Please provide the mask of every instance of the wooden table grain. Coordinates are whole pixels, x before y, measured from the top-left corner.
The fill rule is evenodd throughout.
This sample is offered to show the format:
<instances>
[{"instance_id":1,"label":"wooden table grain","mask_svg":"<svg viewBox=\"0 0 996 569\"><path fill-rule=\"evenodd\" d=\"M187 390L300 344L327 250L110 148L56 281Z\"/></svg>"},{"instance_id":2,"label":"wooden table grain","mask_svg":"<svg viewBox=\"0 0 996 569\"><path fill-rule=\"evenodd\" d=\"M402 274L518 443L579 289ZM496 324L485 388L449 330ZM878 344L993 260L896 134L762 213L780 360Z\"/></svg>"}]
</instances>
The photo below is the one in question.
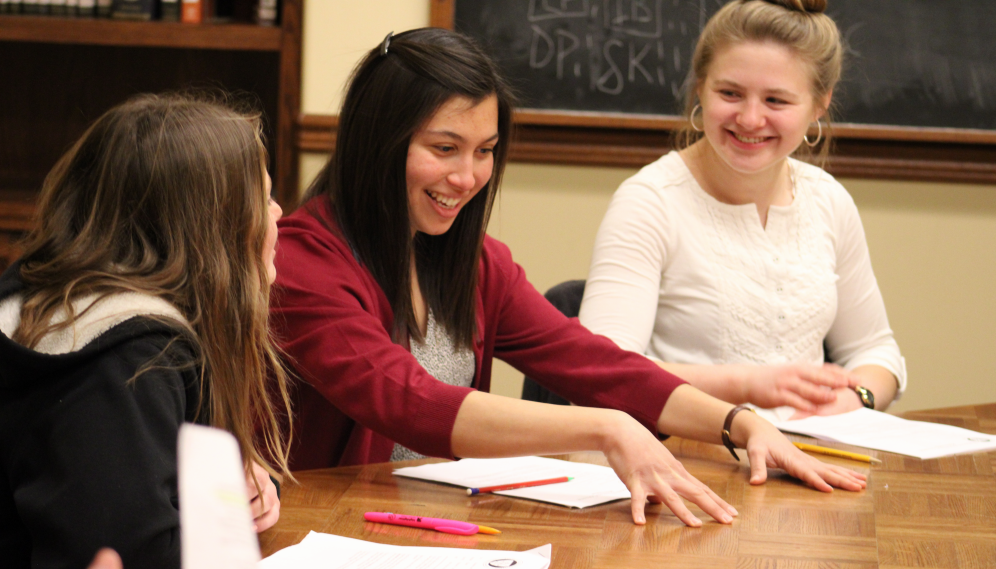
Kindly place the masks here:
<instances>
[{"instance_id":1,"label":"wooden table grain","mask_svg":"<svg viewBox=\"0 0 996 569\"><path fill-rule=\"evenodd\" d=\"M629 500L578 510L492 495L468 497L461 488L396 477L390 473L399 464L378 464L295 473L300 485L285 485L280 522L259 537L264 556L300 541L311 530L388 544L520 550L553 543L553 568L586 568L683 567L726 569L996 568L996 452L923 460L870 450L884 463L870 467L850 460L818 457L869 474L868 488L858 494L839 490L829 495L811 490L776 470L770 471L767 485L749 486L747 466L735 462L723 447L673 438L665 443L692 473L738 509L741 515L728 527L711 521L696 529L685 527L667 508L650 506L645 527L631 524ZM417 529L364 522L365 511L385 511L464 520L502 529L501 536L458 536ZM905 413L906 418L944 423L996 434L996 403ZM599 453L574 453L567 459L605 464ZM854 447L824 442L826 446L869 453ZM711 519L693 507L703 521Z\"/></svg>"}]
</instances>

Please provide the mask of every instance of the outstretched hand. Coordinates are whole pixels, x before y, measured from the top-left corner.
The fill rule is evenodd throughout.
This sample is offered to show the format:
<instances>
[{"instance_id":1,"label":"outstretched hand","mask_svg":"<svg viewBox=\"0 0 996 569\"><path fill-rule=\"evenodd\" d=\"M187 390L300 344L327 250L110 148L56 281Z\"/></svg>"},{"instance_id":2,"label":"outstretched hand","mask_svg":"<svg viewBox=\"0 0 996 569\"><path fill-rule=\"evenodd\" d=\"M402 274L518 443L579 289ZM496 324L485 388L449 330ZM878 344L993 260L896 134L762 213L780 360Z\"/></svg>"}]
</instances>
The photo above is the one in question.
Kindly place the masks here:
<instances>
[{"instance_id":1,"label":"outstretched hand","mask_svg":"<svg viewBox=\"0 0 996 569\"><path fill-rule=\"evenodd\" d=\"M731 429L734 440L746 440L746 448L750 464L750 483L754 485L763 484L767 478L767 468L780 468L815 489L825 492L832 492L834 487L852 491L860 491L866 487L866 476L849 469L825 463L799 450L779 431L768 422L752 413L738 413L735 418Z\"/></svg>"},{"instance_id":2,"label":"outstretched hand","mask_svg":"<svg viewBox=\"0 0 996 569\"><path fill-rule=\"evenodd\" d=\"M857 376L834 364L813 365L809 364L790 364L774 366L750 366L744 381L744 395L743 400L765 408L772 408L782 406L791 406L804 413L814 414L821 408L830 408L837 400L841 389L859 385L859 380Z\"/></svg>"},{"instance_id":3,"label":"outstretched hand","mask_svg":"<svg viewBox=\"0 0 996 569\"><path fill-rule=\"evenodd\" d=\"M634 523L641 525L646 523L645 508L647 503L664 503L685 525L698 528L703 523L684 505L683 498L695 504L719 523L729 524L738 513L735 509L687 471L684 467L658 440L636 421L627 415L620 414L619 423L604 451L610 465L631 492L632 515Z\"/></svg>"}]
</instances>

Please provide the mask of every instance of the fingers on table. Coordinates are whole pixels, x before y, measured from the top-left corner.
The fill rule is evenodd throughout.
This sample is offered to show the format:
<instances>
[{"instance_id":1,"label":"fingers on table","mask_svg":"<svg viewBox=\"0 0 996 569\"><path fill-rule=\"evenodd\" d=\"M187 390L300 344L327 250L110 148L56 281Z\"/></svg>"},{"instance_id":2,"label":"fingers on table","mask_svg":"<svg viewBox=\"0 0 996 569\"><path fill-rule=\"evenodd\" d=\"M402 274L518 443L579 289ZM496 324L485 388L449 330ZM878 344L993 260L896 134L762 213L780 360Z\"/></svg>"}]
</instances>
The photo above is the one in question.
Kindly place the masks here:
<instances>
[{"instance_id":1,"label":"fingers on table","mask_svg":"<svg viewBox=\"0 0 996 569\"><path fill-rule=\"evenodd\" d=\"M712 501L719 505L724 512L730 516L740 515L735 508L724 500L707 485L696 478L687 471L683 465L679 463L676 469L678 474L685 481L704 492ZM721 522L723 517L718 518L710 512L707 512Z\"/></svg>"},{"instance_id":2,"label":"fingers on table","mask_svg":"<svg viewBox=\"0 0 996 569\"><path fill-rule=\"evenodd\" d=\"M254 520L264 513L263 508L263 502L258 495L250 501L250 511Z\"/></svg>"},{"instance_id":3,"label":"fingers on table","mask_svg":"<svg viewBox=\"0 0 996 569\"><path fill-rule=\"evenodd\" d=\"M690 527L700 527L702 523L687 507L675 490L662 482L648 492L643 488L642 484L638 486L638 491L631 491L633 497L632 504L633 520L639 525L645 524L645 517L644 510L649 494L653 495L659 502L663 504L674 513L677 518Z\"/></svg>"},{"instance_id":4,"label":"fingers on table","mask_svg":"<svg viewBox=\"0 0 996 569\"><path fill-rule=\"evenodd\" d=\"M692 514L685 505L682 498L696 505L705 513L717 521L725 524L732 523L733 517L739 513L709 488L686 472L682 472L670 485L659 479L657 487L653 490L655 495L680 519L689 526L698 527L703 523Z\"/></svg>"},{"instance_id":5,"label":"fingers on table","mask_svg":"<svg viewBox=\"0 0 996 569\"><path fill-rule=\"evenodd\" d=\"M825 471L820 475L828 482L834 486L851 491L859 491L867 487L867 478L865 475L846 468L834 465L828 465L821 462L825 467Z\"/></svg>"},{"instance_id":6,"label":"fingers on table","mask_svg":"<svg viewBox=\"0 0 996 569\"><path fill-rule=\"evenodd\" d=\"M825 492L832 492L834 487L852 491L859 491L867 487L866 475L847 468L826 463L799 451L793 447L785 454L772 455L768 448L760 446L748 449L751 474L750 483L755 485L762 484L767 480L767 467L780 468L815 489Z\"/></svg>"},{"instance_id":7,"label":"fingers on table","mask_svg":"<svg viewBox=\"0 0 996 569\"><path fill-rule=\"evenodd\" d=\"M790 473L819 491L832 492L834 487L850 491L861 491L865 486L865 476L852 470L822 462L812 457L808 457L798 463L793 462L793 469Z\"/></svg>"},{"instance_id":8,"label":"fingers on table","mask_svg":"<svg viewBox=\"0 0 996 569\"><path fill-rule=\"evenodd\" d=\"M749 480L750 484L755 485L765 484L767 477L767 450L763 448L747 448L750 471L750 476Z\"/></svg>"},{"instance_id":9,"label":"fingers on table","mask_svg":"<svg viewBox=\"0 0 996 569\"><path fill-rule=\"evenodd\" d=\"M279 502L274 501L273 506L261 516L255 517L254 515L254 521L256 532L262 532L275 525L279 518L280 506Z\"/></svg>"},{"instance_id":10,"label":"fingers on table","mask_svg":"<svg viewBox=\"0 0 996 569\"><path fill-rule=\"evenodd\" d=\"M772 458L772 466L784 469L790 475L804 482L813 488L825 492L833 492L833 487L821 476L820 472L826 472L826 465L793 447L790 447L783 452L776 455L771 455L771 449L761 447L753 450L758 457L757 464L764 465L767 458ZM755 453L750 455L752 471L754 471L755 459ZM751 483L755 483L752 475Z\"/></svg>"},{"instance_id":11,"label":"fingers on table","mask_svg":"<svg viewBox=\"0 0 996 569\"><path fill-rule=\"evenodd\" d=\"M253 481L253 479L247 476L246 483L247 496L250 501L257 500L259 496L259 490L264 490L265 492L265 487L263 481L260 481L259 489Z\"/></svg>"}]
</instances>

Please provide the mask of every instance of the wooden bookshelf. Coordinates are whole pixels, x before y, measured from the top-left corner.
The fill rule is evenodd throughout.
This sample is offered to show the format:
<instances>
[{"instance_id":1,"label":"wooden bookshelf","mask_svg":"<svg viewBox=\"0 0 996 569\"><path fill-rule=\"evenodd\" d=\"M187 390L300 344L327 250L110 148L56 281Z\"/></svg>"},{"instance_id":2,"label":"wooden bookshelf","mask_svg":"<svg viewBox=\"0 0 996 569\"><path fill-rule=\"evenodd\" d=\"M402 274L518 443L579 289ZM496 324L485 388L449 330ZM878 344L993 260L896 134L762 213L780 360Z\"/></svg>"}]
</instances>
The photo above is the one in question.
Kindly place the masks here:
<instances>
[{"instance_id":1,"label":"wooden bookshelf","mask_svg":"<svg viewBox=\"0 0 996 569\"><path fill-rule=\"evenodd\" d=\"M7 15L0 17L0 41L131 47L156 47L225 50L239 50L280 52L282 46L282 28L235 23L197 25L154 21L149 22L102 19Z\"/></svg>"},{"instance_id":2,"label":"wooden bookshelf","mask_svg":"<svg viewBox=\"0 0 996 569\"><path fill-rule=\"evenodd\" d=\"M6 86L0 90L0 270L20 254L18 241L31 226L37 194L48 171L91 122L108 109L138 93L193 89L229 91L262 111L275 197L288 212L297 204L297 152L294 146L296 123L300 110L302 0L283 0L280 26L260 26L248 23L212 23L197 25L155 21L151 22L13 15L0 15L0 80ZM256 0L235 0L248 6Z\"/></svg>"}]
</instances>

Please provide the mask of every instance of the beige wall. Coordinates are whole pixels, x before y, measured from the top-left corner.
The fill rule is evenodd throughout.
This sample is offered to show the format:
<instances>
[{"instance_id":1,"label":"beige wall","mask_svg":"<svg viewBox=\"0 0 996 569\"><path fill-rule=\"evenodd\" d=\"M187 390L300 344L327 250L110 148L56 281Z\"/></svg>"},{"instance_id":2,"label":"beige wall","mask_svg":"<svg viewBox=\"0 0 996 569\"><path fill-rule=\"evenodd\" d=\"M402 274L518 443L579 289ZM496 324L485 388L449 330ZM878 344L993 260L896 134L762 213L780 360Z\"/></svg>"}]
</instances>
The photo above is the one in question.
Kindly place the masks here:
<instances>
[{"instance_id":1,"label":"beige wall","mask_svg":"<svg viewBox=\"0 0 996 569\"><path fill-rule=\"evenodd\" d=\"M996 187L842 179L857 203L863 218L874 265L896 335L907 361L910 386L908 394L891 409L899 411L996 400L996 194ZM507 243L537 288L543 290L564 280L586 277L594 235L614 188L636 170L513 164L508 169L502 193L488 232ZM305 0L303 106L307 113L333 113L338 106L342 84L358 58L392 30L396 32L428 24L428 0L373 0L369 2ZM494 392L517 397L521 388L521 374L496 361ZM308 184L326 157L309 155L301 159L301 185Z\"/></svg>"},{"instance_id":2,"label":"beige wall","mask_svg":"<svg viewBox=\"0 0 996 569\"><path fill-rule=\"evenodd\" d=\"M381 41L391 31L397 32L429 25L429 0L305 0L304 5L302 60L302 113L333 114L338 110L342 88L351 71L363 54Z\"/></svg>"}]
</instances>

